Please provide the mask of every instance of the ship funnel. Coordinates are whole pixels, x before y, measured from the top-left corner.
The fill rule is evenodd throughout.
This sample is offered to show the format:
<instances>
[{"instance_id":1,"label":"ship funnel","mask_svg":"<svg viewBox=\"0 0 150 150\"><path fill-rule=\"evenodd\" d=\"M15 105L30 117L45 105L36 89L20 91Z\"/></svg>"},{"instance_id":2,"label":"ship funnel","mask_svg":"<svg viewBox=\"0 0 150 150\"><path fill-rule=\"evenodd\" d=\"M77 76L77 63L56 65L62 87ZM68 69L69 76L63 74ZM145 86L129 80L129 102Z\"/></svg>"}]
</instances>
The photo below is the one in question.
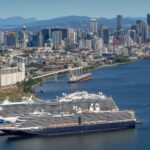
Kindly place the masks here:
<instances>
[{"instance_id":1,"label":"ship funnel","mask_svg":"<svg viewBox=\"0 0 150 150\"><path fill-rule=\"evenodd\" d=\"M81 125L82 124L82 120L80 115L78 118L78 124Z\"/></svg>"},{"instance_id":2,"label":"ship funnel","mask_svg":"<svg viewBox=\"0 0 150 150\"><path fill-rule=\"evenodd\" d=\"M81 108L79 106L77 114L78 113L82 113Z\"/></svg>"},{"instance_id":3,"label":"ship funnel","mask_svg":"<svg viewBox=\"0 0 150 150\"><path fill-rule=\"evenodd\" d=\"M93 102L90 106L89 111L93 112L94 110L94 106Z\"/></svg>"},{"instance_id":4,"label":"ship funnel","mask_svg":"<svg viewBox=\"0 0 150 150\"><path fill-rule=\"evenodd\" d=\"M97 93L101 96L104 94L101 92Z\"/></svg>"},{"instance_id":5,"label":"ship funnel","mask_svg":"<svg viewBox=\"0 0 150 150\"><path fill-rule=\"evenodd\" d=\"M98 112L100 111L100 108L99 103L96 103L95 106L95 111Z\"/></svg>"},{"instance_id":6,"label":"ship funnel","mask_svg":"<svg viewBox=\"0 0 150 150\"><path fill-rule=\"evenodd\" d=\"M66 93L62 93L63 96L66 97Z\"/></svg>"}]
</instances>

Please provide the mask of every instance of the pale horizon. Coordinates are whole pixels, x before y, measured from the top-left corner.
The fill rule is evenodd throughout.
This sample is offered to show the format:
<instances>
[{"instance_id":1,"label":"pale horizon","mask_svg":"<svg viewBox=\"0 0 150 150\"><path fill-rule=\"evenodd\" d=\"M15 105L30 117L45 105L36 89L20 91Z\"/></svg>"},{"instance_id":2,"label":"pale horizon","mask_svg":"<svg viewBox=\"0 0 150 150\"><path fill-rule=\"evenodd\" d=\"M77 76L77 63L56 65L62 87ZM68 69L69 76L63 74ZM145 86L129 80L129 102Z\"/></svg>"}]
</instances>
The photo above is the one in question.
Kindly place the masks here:
<instances>
[{"instance_id":1,"label":"pale horizon","mask_svg":"<svg viewBox=\"0 0 150 150\"><path fill-rule=\"evenodd\" d=\"M144 17L149 13L149 9L150 1L148 0L141 0L137 2L136 0L128 0L124 1L116 0L111 1L109 0L92 0L94 1L88 0L81 0L83 1L78 0L74 1L75 0L60 0L62 1L54 0L43 0L45 1L37 0L25 0L27 1L21 0L12 0L14 1L6 0L0 0L0 18L6 18L16 16L20 16L26 18L35 18L39 20L44 20L62 17L65 16L69 16L73 15L78 16L88 16L94 18L102 18L100 17L109 18L113 18L118 14L120 14L126 17ZM136 5L136 10L135 8Z\"/></svg>"}]
</instances>

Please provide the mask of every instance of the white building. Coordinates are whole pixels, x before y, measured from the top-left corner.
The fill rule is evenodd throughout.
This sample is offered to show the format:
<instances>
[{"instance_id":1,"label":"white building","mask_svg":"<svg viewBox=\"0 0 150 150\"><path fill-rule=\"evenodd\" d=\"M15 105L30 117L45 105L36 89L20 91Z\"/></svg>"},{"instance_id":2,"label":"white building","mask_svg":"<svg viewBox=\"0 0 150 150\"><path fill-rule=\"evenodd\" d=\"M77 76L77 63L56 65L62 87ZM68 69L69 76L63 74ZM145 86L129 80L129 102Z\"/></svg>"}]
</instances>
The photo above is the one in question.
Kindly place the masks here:
<instances>
[{"instance_id":1,"label":"white building","mask_svg":"<svg viewBox=\"0 0 150 150\"><path fill-rule=\"evenodd\" d=\"M3 44L4 42L4 32L0 32L0 44Z\"/></svg>"},{"instance_id":2,"label":"white building","mask_svg":"<svg viewBox=\"0 0 150 150\"><path fill-rule=\"evenodd\" d=\"M128 32L124 37L125 46L133 46L134 43L132 38L131 37L131 31L129 30Z\"/></svg>"},{"instance_id":3,"label":"white building","mask_svg":"<svg viewBox=\"0 0 150 150\"><path fill-rule=\"evenodd\" d=\"M90 40L86 40L86 49L87 47L90 51L92 48L92 41Z\"/></svg>"},{"instance_id":4,"label":"white building","mask_svg":"<svg viewBox=\"0 0 150 150\"><path fill-rule=\"evenodd\" d=\"M97 34L97 23L96 19L91 19L90 22L90 32L93 32L91 33Z\"/></svg>"},{"instance_id":5,"label":"white building","mask_svg":"<svg viewBox=\"0 0 150 150\"><path fill-rule=\"evenodd\" d=\"M74 29L69 28L67 33L68 35L67 36L69 40L69 44L77 42L76 41L76 33Z\"/></svg>"},{"instance_id":6,"label":"white building","mask_svg":"<svg viewBox=\"0 0 150 150\"><path fill-rule=\"evenodd\" d=\"M20 65L19 63L17 67L8 67L4 66L6 67L1 67L0 70L0 87L11 86L9 85L14 85L19 82L23 81L25 78L25 63L21 63Z\"/></svg>"},{"instance_id":7,"label":"white building","mask_svg":"<svg viewBox=\"0 0 150 150\"><path fill-rule=\"evenodd\" d=\"M93 42L93 49L96 55L101 56L102 56L103 40L100 38L95 38Z\"/></svg>"},{"instance_id":8,"label":"white building","mask_svg":"<svg viewBox=\"0 0 150 150\"><path fill-rule=\"evenodd\" d=\"M65 45L61 45L63 44L62 41L62 32L60 31L55 31L53 32L52 33L52 38L53 42L54 46L53 44L54 48L55 49L60 49Z\"/></svg>"}]
</instances>

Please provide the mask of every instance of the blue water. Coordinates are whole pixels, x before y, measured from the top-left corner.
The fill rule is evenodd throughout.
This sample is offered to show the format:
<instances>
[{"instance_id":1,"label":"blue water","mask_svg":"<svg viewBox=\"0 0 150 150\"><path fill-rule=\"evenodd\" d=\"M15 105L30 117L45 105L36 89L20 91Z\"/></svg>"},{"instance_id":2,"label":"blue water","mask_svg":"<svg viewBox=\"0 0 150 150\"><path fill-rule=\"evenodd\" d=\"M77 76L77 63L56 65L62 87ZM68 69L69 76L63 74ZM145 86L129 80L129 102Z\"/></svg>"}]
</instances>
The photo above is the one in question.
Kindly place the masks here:
<instances>
[{"instance_id":1,"label":"blue water","mask_svg":"<svg viewBox=\"0 0 150 150\"><path fill-rule=\"evenodd\" d=\"M93 72L93 79L89 81L81 83L73 84L67 84L67 78L63 77L58 79L49 80L43 83L42 87L45 91L45 93L40 93L40 87L37 87L35 90L38 97L44 100L48 100L57 96L61 96L62 92L68 93L81 90L86 90L90 92L97 92L101 91L107 95L112 96L115 100L118 106L122 109L131 109L135 111L138 119L143 121L143 125L139 125L134 129L129 129L121 131L109 132L92 134L78 135L50 138L16 138L0 137L0 150L149 150L150 148L150 85L150 60L139 60L141 61L136 61L129 64L121 65L109 68L100 69Z\"/></svg>"}]
</instances>

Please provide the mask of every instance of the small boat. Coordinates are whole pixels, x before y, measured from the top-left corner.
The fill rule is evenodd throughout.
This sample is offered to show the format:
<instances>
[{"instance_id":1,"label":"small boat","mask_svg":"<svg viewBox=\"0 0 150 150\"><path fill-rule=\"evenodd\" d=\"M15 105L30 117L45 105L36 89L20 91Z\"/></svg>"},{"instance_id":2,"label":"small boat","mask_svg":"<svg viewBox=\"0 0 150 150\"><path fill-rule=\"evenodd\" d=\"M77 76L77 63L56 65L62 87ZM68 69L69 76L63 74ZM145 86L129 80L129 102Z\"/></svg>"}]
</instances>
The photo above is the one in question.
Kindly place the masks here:
<instances>
[{"instance_id":1,"label":"small boat","mask_svg":"<svg viewBox=\"0 0 150 150\"><path fill-rule=\"evenodd\" d=\"M44 93L44 91L42 90L39 91L42 93Z\"/></svg>"},{"instance_id":2,"label":"small boat","mask_svg":"<svg viewBox=\"0 0 150 150\"><path fill-rule=\"evenodd\" d=\"M41 87L40 89L40 93L45 93L47 91L43 90L45 89Z\"/></svg>"}]
</instances>

